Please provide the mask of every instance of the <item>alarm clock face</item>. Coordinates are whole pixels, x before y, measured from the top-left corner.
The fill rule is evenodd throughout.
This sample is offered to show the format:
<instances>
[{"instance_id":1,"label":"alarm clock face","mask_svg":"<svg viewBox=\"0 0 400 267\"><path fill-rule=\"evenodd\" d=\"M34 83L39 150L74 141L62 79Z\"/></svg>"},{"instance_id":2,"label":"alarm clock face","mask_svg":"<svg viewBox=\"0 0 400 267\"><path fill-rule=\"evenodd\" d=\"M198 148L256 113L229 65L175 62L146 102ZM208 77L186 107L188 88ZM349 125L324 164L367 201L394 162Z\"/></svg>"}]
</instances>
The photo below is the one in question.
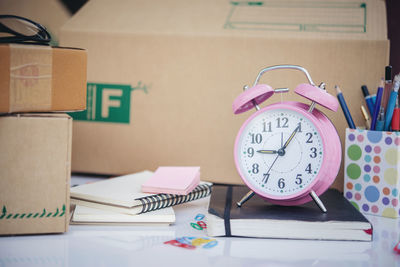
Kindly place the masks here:
<instances>
[{"instance_id":1,"label":"alarm clock face","mask_svg":"<svg viewBox=\"0 0 400 267\"><path fill-rule=\"evenodd\" d=\"M323 163L324 155L324 145L320 130L312 117L305 110L280 104L277 108L272 105L257 112L246 121L242 127L236 140L235 151L235 156L236 164L240 174L245 182L252 190L265 197L275 199L286 199L295 197L300 195L307 191L306 189L314 184Z\"/></svg>"}]
</instances>

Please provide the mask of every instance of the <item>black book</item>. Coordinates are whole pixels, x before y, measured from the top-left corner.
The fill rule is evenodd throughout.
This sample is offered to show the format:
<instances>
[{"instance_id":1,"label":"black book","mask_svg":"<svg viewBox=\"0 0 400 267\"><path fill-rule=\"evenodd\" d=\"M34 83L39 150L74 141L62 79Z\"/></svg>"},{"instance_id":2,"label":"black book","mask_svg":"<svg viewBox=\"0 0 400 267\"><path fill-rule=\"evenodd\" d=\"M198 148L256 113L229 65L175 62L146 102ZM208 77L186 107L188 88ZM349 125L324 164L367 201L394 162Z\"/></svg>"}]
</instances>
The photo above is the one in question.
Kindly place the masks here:
<instances>
[{"instance_id":1,"label":"black book","mask_svg":"<svg viewBox=\"0 0 400 267\"><path fill-rule=\"evenodd\" d=\"M327 213L323 213L320 209L313 201L299 206L280 206L269 203L263 199L256 195L249 200L241 207L237 207L236 203L250 190L244 186L224 186L214 185L208 210L207 221L207 227L208 235L213 236L230 236L253 237L299 239L336 240L347 240L372 241L372 224L349 202L343 197L342 193L334 189L327 190L320 198L327 209Z\"/></svg>"}]
</instances>

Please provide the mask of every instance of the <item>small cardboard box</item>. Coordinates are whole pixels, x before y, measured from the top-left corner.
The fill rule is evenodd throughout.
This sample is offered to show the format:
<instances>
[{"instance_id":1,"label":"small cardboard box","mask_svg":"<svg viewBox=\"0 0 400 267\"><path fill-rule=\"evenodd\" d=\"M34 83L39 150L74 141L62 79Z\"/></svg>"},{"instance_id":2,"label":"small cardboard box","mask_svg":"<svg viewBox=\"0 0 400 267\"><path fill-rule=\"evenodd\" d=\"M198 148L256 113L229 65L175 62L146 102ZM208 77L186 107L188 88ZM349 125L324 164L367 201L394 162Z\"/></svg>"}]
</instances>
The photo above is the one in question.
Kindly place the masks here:
<instances>
[{"instance_id":1,"label":"small cardboard box","mask_svg":"<svg viewBox=\"0 0 400 267\"><path fill-rule=\"evenodd\" d=\"M0 48L0 113L27 112L65 111L84 110L86 107L86 74L87 54L85 50L81 49L44 46L35 45L3 44Z\"/></svg>"},{"instance_id":2,"label":"small cardboard box","mask_svg":"<svg viewBox=\"0 0 400 267\"><path fill-rule=\"evenodd\" d=\"M339 84L345 96L356 124L360 124L364 121L358 107L362 100L361 85L366 84L374 88L382 75L389 56L389 42L387 38L385 1L366 0L358 3L340 0L333 2L303 0L297 1L257 1L197 0L113 1L90 1L60 29L60 45L88 48L88 99L86 112L74 114L74 131L72 165L73 171L110 174L125 174L147 169L155 170L159 166L201 166L202 179L223 183L242 183L234 165L233 152L234 141L241 125L251 115L252 111L235 116L232 111L232 103L241 92L245 84L252 85L259 71L268 66L282 64L300 65L308 70L315 83L326 82L328 92L334 94L334 85ZM289 70L266 73L260 81L276 88L290 87L291 93L273 96L263 106L283 99L311 103L293 93L296 85L307 81L303 73ZM332 119L344 143L345 121L341 110L335 113L317 106ZM343 171L333 186L343 189Z\"/></svg>"},{"instance_id":3,"label":"small cardboard box","mask_svg":"<svg viewBox=\"0 0 400 267\"><path fill-rule=\"evenodd\" d=\"M21 115L12 115L0 116L0 145L1 149L0 158L0 235L48 233L55 233L66 232L68 228L69 216L70 159L71 158L72 118L65 114L25 114Z\"/></svg>"},{"instance_id":4,"label":"small cardboard box","mask_svg":"<svg viewBox=\"0 0 400 267\"><path fill-rule=\"evenodd\" d=\"M345 158L344 195L353 205L363 213L387 217L396 218L400 217L399 193L400 189L400 181L399 177L400 171L400 132L389 132L373 131L357 129L346 129Z\"/></svg>"}]
</instances>

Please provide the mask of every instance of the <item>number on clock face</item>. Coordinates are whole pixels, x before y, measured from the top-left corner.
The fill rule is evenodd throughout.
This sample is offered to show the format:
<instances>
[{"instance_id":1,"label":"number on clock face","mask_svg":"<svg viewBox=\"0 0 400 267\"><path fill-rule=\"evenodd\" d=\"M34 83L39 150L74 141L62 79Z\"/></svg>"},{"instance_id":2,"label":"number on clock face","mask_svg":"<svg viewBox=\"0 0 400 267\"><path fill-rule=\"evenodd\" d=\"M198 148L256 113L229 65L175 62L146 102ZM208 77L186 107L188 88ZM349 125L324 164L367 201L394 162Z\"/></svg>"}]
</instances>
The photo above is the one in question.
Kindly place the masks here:
<instances>
[{"instance_id":1,"label":"number on clock face","mask_svg":"<svg viewBox=\"0 0 400 267\"><path fill-rule=\"evenodd\" d=\"M265 111L252 119L245 127L241 134L236 152L241 172L250 183L261 191L271 195L282 196L286 196L294 194L307 187L316 177L321 167L324 153L322 140L317 129L312 122L300 113L286 109L275 109Z\"/></svg>"}]
</instances>

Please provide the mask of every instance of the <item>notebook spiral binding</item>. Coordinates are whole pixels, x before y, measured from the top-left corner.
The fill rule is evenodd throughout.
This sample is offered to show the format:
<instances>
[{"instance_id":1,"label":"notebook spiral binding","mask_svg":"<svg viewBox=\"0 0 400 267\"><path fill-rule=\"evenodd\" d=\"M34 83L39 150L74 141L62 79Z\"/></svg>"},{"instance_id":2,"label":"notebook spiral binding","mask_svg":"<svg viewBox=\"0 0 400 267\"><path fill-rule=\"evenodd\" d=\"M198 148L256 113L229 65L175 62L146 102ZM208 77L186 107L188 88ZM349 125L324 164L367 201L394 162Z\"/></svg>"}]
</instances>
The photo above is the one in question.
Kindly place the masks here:
<instances>
[{"instance_id":1,"label":"notebook spiral binding","mask_svg":"<svg viewBox=\"0 0 400 267\"><path fill-rule=\"evenodd\" d=\"M204 184L196 187L193 191L186 195L164 194L160 194L154 195L138 198L135 200L139 200L142 204L142 211L138 214L156 210L176 205L198 199L208 196L211 192L212 184Z\"/></svg>"}]
</instances>

